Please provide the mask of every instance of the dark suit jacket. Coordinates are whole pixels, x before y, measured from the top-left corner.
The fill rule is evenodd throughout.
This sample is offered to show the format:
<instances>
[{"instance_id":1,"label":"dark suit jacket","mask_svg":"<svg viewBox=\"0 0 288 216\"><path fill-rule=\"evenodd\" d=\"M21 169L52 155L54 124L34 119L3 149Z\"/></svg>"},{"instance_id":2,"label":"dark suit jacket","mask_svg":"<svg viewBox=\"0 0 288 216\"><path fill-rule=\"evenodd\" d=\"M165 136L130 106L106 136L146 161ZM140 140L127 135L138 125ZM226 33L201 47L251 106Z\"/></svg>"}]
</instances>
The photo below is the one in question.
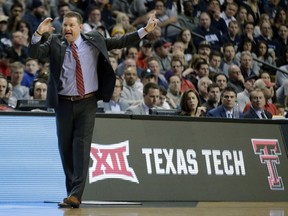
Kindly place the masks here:
<instances>
[{"instance_id":1,"label":"dark suit jacket","mask_svg":"<svg viewBox=\"0 0 288 216\"><path fill-rule=\"evenodd\" d=\"M99 50L99 55L98 59L97 70L99 86L97 93L97 100L102 100L105 102L109 102L114 90L115 80L115 74L110 63L108 55L108 51L114 49L119 49L127 46L137 42L140 40L138 32L127 34L120 38L111 38L107 39L103 37L96 31L92 31L86 34L81 34L84 40L86 40ZM35 44L30 44L29 49L29 54L32 58L36 58L38 59L46 57L50 57L50 75L48 83L47 101L47 106L52 108L56 108L58 104L58 91L61 86L59 81L63 62L65 53L68 43L62 35L54 34L49 37L48 41L42 44L39 42Z\"/></svg>"},{"instance_id":2,"label":"dark suit jacket","mask_svg":"<svg viewBox=\"0 0 288 216\"><path fill-rule=\"evenodd\" d=\"M244 113L244 118L256 119L260 119L259 117L253 108L250 107L248 111ZM269 112L265 110L264 109L265 115L266 115L268 119L272 119L272 114Z\"/></svg>"},{"instance_id":3,"label":"dark suit jacket","mask_svg":"<svg viewBox=\"0 0 288 216\"><path fill-rule=\"evenodd\" d=\"M209 111L208 112L206 115L208 117L214 117L223 118L227 118L226 115L225 109L224 109L223 105L221 105ZM243 118L243 114L241 111L239 114L239 118Z\"/></svg>"}]
</instances>

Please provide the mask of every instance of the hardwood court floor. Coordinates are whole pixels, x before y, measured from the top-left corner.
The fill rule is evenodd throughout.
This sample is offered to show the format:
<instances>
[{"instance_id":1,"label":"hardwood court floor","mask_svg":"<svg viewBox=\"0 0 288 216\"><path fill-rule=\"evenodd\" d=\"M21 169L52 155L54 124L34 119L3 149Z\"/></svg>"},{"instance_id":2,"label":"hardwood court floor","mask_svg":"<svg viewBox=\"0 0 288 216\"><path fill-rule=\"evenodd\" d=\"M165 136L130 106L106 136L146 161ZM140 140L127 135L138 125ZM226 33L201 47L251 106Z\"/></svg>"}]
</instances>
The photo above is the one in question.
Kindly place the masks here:
<instances>
[{"instance_id":1,"label":"hardwood court floor","mask_svg":"<svg viewBox=\"0 0 288 216\"><path fill-rule=\"evenodd\" d=\"M198 216L283 216L288 215L288 202L200 202L194 207L183 206L185 207L158 206L156 207L152 205L146 207L141 205L125 205L119 206L113 205L84 205L78 209L59 209L55 203L0 203L0 216L67 216L189 216L193 215Z\"/></svg>"}]
</instances>

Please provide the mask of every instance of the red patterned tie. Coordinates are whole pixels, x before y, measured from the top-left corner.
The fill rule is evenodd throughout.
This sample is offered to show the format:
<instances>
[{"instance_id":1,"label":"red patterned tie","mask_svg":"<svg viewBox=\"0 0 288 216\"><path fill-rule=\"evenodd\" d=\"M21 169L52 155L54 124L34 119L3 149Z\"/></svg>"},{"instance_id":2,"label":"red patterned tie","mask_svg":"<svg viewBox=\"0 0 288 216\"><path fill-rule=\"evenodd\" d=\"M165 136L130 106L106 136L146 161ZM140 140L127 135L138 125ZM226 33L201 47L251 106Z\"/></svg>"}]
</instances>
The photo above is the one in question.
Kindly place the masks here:
<instances>
[{"instance_id":1,"label":"red patterned tie","mask_svg":"<svg viewBox=\"0 0 288 216\"><path fill-rule=\"evenodd\" d=\"M75 43L73 42L71 42L72 53L74 58L76 62L76 81L78 94L82 97L83 97L85 93L85 89L84 84L82 71L80 62L79 57L77 53Z\"/></svg>"}]
</instances>

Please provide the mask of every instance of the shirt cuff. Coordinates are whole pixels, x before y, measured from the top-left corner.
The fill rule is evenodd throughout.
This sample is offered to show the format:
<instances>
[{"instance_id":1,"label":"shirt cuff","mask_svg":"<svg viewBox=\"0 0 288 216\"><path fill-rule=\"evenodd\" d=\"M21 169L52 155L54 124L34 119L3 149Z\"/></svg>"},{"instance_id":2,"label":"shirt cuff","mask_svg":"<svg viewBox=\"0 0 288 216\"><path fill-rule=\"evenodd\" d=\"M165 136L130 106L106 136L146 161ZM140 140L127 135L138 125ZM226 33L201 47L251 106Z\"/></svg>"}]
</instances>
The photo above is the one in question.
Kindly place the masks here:
<instances>
[{"instance_id":1,"label":"shirt cuff","mask_svg":"<svg viewBox=\"0 0 288 216\"><path fill-rule=\"evenodd\" d=\"M35 44L39 42L41 39L43 37L35 34L34 33L31 40L31 44Z\"/></svg>"},{"instance_id":2,"label":"shirt cuff","mask_svg":"<svg viewBox=\"0 0 288 216\"><path fill-rule=\"evenodd\" d=\"M138 33L138 34L141 39L145 37L147 34L147 32L143 29L145 28L141 28L137 31Z\"/></svg>"}]
</instances>

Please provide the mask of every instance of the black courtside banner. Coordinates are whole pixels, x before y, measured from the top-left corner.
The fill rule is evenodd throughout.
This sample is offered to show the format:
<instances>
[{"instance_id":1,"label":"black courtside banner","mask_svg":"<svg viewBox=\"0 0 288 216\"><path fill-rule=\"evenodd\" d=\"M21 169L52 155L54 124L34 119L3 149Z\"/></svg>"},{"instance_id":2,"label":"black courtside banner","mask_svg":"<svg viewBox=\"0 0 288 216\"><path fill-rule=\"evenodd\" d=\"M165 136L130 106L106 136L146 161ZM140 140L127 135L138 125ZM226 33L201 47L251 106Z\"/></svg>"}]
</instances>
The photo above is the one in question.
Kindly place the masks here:
<instances>
[{"instance_id":1,"label":"black courtside banner","mask_svg":"<svg viewBox=\"0 0 288 216\"><path fill-rule=\"evenodd\" d=\"M91 156L89 171L83 198L86 201L198 201L288 201L288 164L284 138L279 124L256 121L252 123L247 121L212 121L208 120L194 121L180 120L172 117L166 119L156 118L152 119L148 118L129 119L125 118L96 118L90 156Z\"/></svg>"}]
</instances>

